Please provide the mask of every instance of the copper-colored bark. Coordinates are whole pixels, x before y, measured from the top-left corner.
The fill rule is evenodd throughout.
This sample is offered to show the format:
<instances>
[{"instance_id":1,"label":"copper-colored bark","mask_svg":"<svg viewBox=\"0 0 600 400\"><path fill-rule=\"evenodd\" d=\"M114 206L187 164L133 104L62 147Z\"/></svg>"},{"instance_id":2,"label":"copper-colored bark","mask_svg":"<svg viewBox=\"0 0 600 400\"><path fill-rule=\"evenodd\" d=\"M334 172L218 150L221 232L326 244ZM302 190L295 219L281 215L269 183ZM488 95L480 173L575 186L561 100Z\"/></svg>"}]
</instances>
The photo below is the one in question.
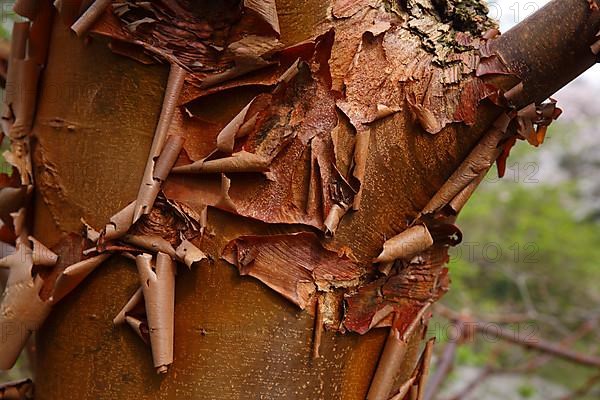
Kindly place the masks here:
<instances>
[{"instance_id":1,"label":"copper-colored bark","mask_svg":"<svg viewBox=\"0 0 600 400\"><path fill-rule=\"evenodd\" d=\"M600 12L591 7L589 1L575 0L553 1L506 33L491 41L489 47L492 52L497 52L506 64L509 70L514 72L523 83L521 95L512 100L520 108L534 102L539 103L589 68L598 61L598 57L593 53L591 47L600 25ZM592 1L596 4L600 4L597 0ZM516 42L524 45L515 46Z\"/></svg>"},{"instance_id":2,"label":"copper-colored bark","mask_svg":"<svg viewBox=\"0 0 600 400\"><path fill-rule=\"evenodd\" d=\"M376 363L378 350L386 333L376 331L362 338L357 335L339 336L330 332L323 333L319 359L312 361L311 351L314 322L311 314L302 312L257 281L239 277L235 269L217 257L212 264L178 274L175 313L175 363L162 381L153 371L151 356L145 344L127 327L114 328L111 322L139 285L133 262L120 257L113 257L59 304L39 336L36 374L38 399L87 398L117 393L123 398L153 399L160 398L205 397L208 392L222 398L235 398L241 395L273 393L271 387L258 382L256 376L281 388L275 395L283 398L295 392L302 398L330 398L361 399L371 378L363 369ZM42 201L36 203L36 233L44 243L51 244L61 231L79 231L81 213L96 230L102 228L109 218L135 198L158 117L167 74L162 66L147 66L111 53L102 40L95 39L87 46L73 36L62 23L55 23L50 58L35 127L39 139L37 171L41 180ZM203 251L217 256L228 240L242 234L280 233L266 226L242 220L212 209L208 217L210 229L216 233L203 241ZM56 88L74 87L82 90L71 90L68 102L57 102ZM222 112L214 108L210 112L217 118ZM91 89L95 102L88 102ZM49 123L58 116L60 123ZM99 367L107 369L98 375ZM290 343L289 337L299 338Z\"/></svg>"},{"instance_id":3,"label":"copper-colored bark","mask_svg":"<svg viewBox=\"0 0 600 400\"><path fill-rule=\"evenodd\" d=\"M503 57L513 70L492 61L479 70L476 61L503 51L502 38L486 47L482 29L488 26L484 15L475 15L472 30L431 44L422 37L439 22L432 7L419 26L402 24L417 18L408 7L377 8L375 1L246 1L217 26L219 45L207 46L200 37L185 35L205 29L201 22L173 32L171 21L186 25L190 6L151 24L135 19L145 12L142 6L105 12L94 27L88 44L68 30L78 12L66 12L54 21L48 62L43 74L33 131L37 140L34 152L36 191L34 234L50 248L66 233L79 232L84 218L101 248L127 251L110 259L58 305L39 335L37 364L38 399L115 397L144 399L212 397L226 399L239 397L365 399L386 334L375 327L390 326L392 311L398 316L393 331L401 335L424 307L447 291L447 247L460 236L445 206L459 210L482 174L505 149L503 128L493 142L476 145L507 103L497 89L508 90L519 82L511 73L520 72L525 85L534 81L534 72L515 71L509 52ZM152 373L150 354L135 334L147 339L145 322L136 315L120 315L136 332L110 324L140 284L131 257L136 247L163 252L190 265L208 255L212 262L176 276L173 364L162 380ZM204 236L193 239L195 257L186 259L177 242L182 239L172 223L153 225L148 232L128 232L131 220L141 214L134 201L141 184L153 185L156 143L164 141L166 129L186 140L175 172L164 184L166 200L180 202L197 214ZM404 359L394 361L393 381L387 378L384 394L391 396L414 377L410 392L416 397L423 395L427 358L413 375L421 341L420 332L402 339ZM371 265L387 239L420 225L430 232L417 251L386 258L384 277ZM168 96L165 119L160 116L169 67L157 63L171 62L172 80L183 86L181 103ZM455 171L460 175L441 203L426 207ZM540 100L536 87L515 97L518 108ZM312 238L287 251L274 240L308 235ZM227 260L265 283L242 276L219 256L234 247L235 256ZM316 336L314 316L282 298L281 293L309 311L319 295ZM468 50L454 54L444 40L459 40ZM475 158L481 161L472 172L463 162L476 149ZM252 99L257 111L235 119ZM317 338L320 358L312 359L313 338ZM235 20L240 25L226 34L220 30ZM492 80L495 67L510 73ZM278 261L275 271L261 251ZM122 242L106 241L110 229ZM233 134L219 135L231 122ZM170 363L169 351L164 362L155 363L158 368ZM199 10L220 6L201 2ZM589 19L596 33L598 26L595 15ZM105 225L115 213L119 223ZM169 166L157 178L166 179ZM295 271L288 280L285 267ZM254 246L239 246L244 239ZM56 91L76 87L65 94Z\"/></svg>"}]
</instances>

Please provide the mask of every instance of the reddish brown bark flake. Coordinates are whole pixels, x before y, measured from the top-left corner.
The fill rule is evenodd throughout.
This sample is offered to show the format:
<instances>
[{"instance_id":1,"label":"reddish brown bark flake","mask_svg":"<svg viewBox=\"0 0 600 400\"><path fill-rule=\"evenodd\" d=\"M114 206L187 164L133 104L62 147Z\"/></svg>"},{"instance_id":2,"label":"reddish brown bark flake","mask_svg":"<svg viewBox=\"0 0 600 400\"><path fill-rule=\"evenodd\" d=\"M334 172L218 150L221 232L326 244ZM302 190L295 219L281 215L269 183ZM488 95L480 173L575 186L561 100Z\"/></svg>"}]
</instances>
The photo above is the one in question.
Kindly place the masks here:
<instances>
[{"instance_id":1,"label":"reddish brown bark flake","mask_svg":"<svg viewBox=\"0 0 600 400\"><path fill-rule=\"evenodd\" d=\"M275 34L279 35L280 31L279 22L276 6L275 0L244 0L243 4L245 8L251 12L255 13L258 17L269 25L273 30Z\"/></svg>"},{"instance_id":2,"label":"reddish brown bark flake","mask_svg":"<svg viewBox=\"0 0 600 400\"><path fill-rule=\"evenodd\" d=\"M90 32L107 36L116 41L133 44L139 48L119 46L119 52L135 59L140 59L140 49L155 59L181 65L193 73L188 76L188 83L198 87L211 86L268 66L268 56L282 46L277 39L279 35L279 25L275 2L271 0L246 0L241 7L231 7L229 3L215 2L207 2L199 4L161 0L148 3L125 1L117 3L107 8Z\"/></svg>"},{"instance_id":3,"label":"reddish brown bark flake","mask_svg":"<svg viewBox=\"0 0 600 400\"><path fill-rule=\"evenodd\" d=\"M427 341L419 361L416 375L417 379L415 386L418 386L417 400L423 400L426 388L427 381L429 374L430 367L433 351L433 347L435 343L436 338L432 338Z\"/></svg>"},{"instance_id":4,"label":"reddish brown bark flake","mask_svg":"<svg viewBox=\"0 0 600 400\"><path fill-rule=\"evenodd\" d=\"M388 400L404 400L405 397L411 389L416 378L413 377L401 385L397 393L392 397Z\"/></svg>"},{"instance_id":5,"label":"reddish brown bark flake","mask_svg":"<svg viewBox=\"0 0 600 400\"><path fill-rule=\"evenodd\" d=\"M113 324L116 325L127 324L139 336L142 341L148 345L151 345L150 336L142 287L140 287L125 305L119 313L113 320Z\"/></svg>"},{"instance_id":6,"label":"reddish brown bark flake","mask_svg":"<svg viewBox=\"0 0 600 400\"><path fill-rule=\"evenodd\" d=\"M152 144L144 173L136 201L133 217L134 224L143 214L148 214L151 210L162 183L165 180L172 168L182 147L184 139L179 136L171 136L167 140L167 134L169 130L177 102L181 92L186 74L186 71L178 65L171 65L168 82L164 97L160 116L155 131Z\"/></svg>"},{"instance_id":7,"label":"reddish brown bark flake","mask_svg":"<svg viewBox=\"0 0 600 400\"><path fill-rule=\"evenodd\" d=\"M425 225L416 225L389 239L383 244L383 250L379 256L373 262L383 263L395 261L397 259L409 259L427 249L433 245L433 239L429 231Z\"/></svg>"},{"instance_id":8,"label":"reddish brown bark flake","mask_svg":"<svg viewBox=\"0 0 600 400\"><path fill-rule=\"evenodd\" d=\"M502 150L497 159L498 175L501 179L504 175L506 167L506 162L511 150L515 145L518 139L526 140L532 145L536 147L543 144L547 132L548 126L562 114L562 110L556 106L556 102L553 98L549 100L551 101L537 105L533 103L518 111L515 118L512 122L510 128L517 133L500 142L499 146ZM508 92L504 95L509 100L513 94L512 92ZM517 93L522 90L522 86L518 85Z\"/></svg>"},{"instance_id":9,"label":"reddish brown bark flake","mask_svg":"<svg viewBox=\"0 0 600 400\"><path fill-rule=\"evenodd\" d=\"M111 254L107 253L91 257L81 261L68 267L63 271L60 274L56 280L50 301L54 303L58 302L79 285L85 278L105 261L109 258Z\"/></svg>"},{"instance_id":10,"label":"reddish brown bark flake","mask_svg":"<svg viewBox=\"0 0 600 400\"><path fill-rule=\"evenodd\" d=\"M423 214L434 213L440 210L448 204L468 186L472 182L491 167L501 153L502 149L498 147L499 143L506 137L506 131L512 118L507 114L502 114L494 123L487 133L458 168L423 209Z\"/></svg>"},{"instance_id":11,"label":"reddish brown bark flake","mask_svg":"<svg viewBox=\"0 0 600 400\"><path fill-rule=\"evenodd\" d=\"M312 355L314 359L320 358L320 349L324 327L323 314L323 310L324 304L323 295L318 295L315 304L315 315L313 341L313 350Z\"/></svg>"},{"instance_id":12,"label":"reddish brown bark flake","mask_svg":"<svg viewBox=\"0 0 600 400\"><path fill-rule=\"evenodd\" d=\"M40 2L36 0L15 0L13 7L13 11L17 14L27 18L30 20L34 20L38 13L40 6Z\"/></svg>"},{"instance_id":13,"label":"reddish brown bark flake","mask_svg":"<svg viewBox=\"0 0 600 400\"><path fill-rule=\"evenodd\" d=\"M15 236L13 222L11 214L19 210L25 203L28 191L27 187L20 186L15 179L19 174L13 174L11 178L5 174L0 174L0 220L1 220L6 233L5 242L10 244L14 243Z\"/></svg>"},{"instance_id":14,"label":"reddish brown bark flake","mask_svg":"<svg viewBox=\"0 0 600 400\"><path fill-rule=\"evenodd\" d=\"M206 205L213 206L244 216L270 223L301 223L322 229L332 207L343 203L348 192L344 179L335 168L335 159L332 139L330 133L337 123L334 95L329 87L330 79L327 66L333 32L329 32L307 46L313 50L308 61L295 60L277 79L278 83L271 92L260 95L252 101L246 112L242 109L238 115L217 134L216 143L219 148L206 157L191 164L176 166L173 173L199 173L204 175L196 180L185 177L172 176L166 183L165 192L169 198L185 201L197 210L203 209ZM231 181L228 193L230 200L226 204L222 202L221 187L218 177L218 173L227 173ZM228 152L232 147L233 138L233 153Z\"/></svg>"},{"instance_id":15,"label":"reddish brown bark flake","mask_svg":"<svg viewBox=\"0 0 600 400\"><path fill-rule=\"evenodd\" d=\"M241 275L249 275L259 280L294 303L302 309L306 308L312 296L318 291L329 291L357 287L364 272L355 262L346 256L324 248L315 234L306 232L288 235L258 236L242 236L228 243L223 252L223 258L237 267Z\"/></svg>"},{"instance_id":16,"label":"reddish brown bark flake","mask_svg":"<svg viewBox=\"0 0 600 400\"><path fill-rule=\"evenodd\" d=\"M32 172L29 135L32 127L35 108L37 85L41 67L27 48L30 41L30 22L20 22L14 24L10 58L6 84L7 92L2 113L2 130L11 138L11 148L3 153L4 158L19 171L22 183L27 186L32 180Z\"/></svg>"},{"instance_id":17,"label":"reddish brown bark flake","mask_svg":"<svg viewBox=\"0 0 600 400\"><path fill-rule=\"evenodd\" d=\"M46 254L34 256L34 248L39 252L41 243L28 238L25 223L25 209L21 209L16 213L12 214L14 222L16 237L16 249L14 253L0 260L0 268L9 268L9 275L5 290L0 305L0 325L11 330L5 333L4 340L0 349L0 369L10 369L15 363L21 351L26 344L32 332L36 331L43 323L50 312L51 306L50 302L41 299L39 294L44 284L42 277L38 274L34 276L33 270L35 266L34 261L42 262L42 267L47 268L57 262L57 255L44 247Z\"/></svg>"},{"instance_id":18,"label":"reddish brown bark flake","mask_svg":"<svg viewBox=\"0 0 600 400\"><path fill-rule=\"evenodd\" d=\"M0 386L0 400L32 400L34 395L34 385L31 379L23 379L23 380L11 382L1 383Z\"/></svg>"},{"instance_id":19,"label":"reddish brown bark flake","mask_svg":"<svg viewBox=\"0 0 600 400\"><path fill-rule=\"evenodd\" d=\"M166 254L159 252L155 260L148 254L143 254L136 257L136 261L143 293L148 321L149 334L154 363L157 373L166 373L169 366L173 361L174 308L175 300L175 280L176 266L172 259ZM136 332L138 325L133 325Z\"/></svg>"},{"instance_id":20,"label":"reddish brown bark flake","mask_svg":"<svg viewBox=\"0 0 600 400\"><path fill-rule=\"evenodd\" d=\"M95 0L84 12L70 28L79 36L84 35L94 24L100 17L112 2L112 0Z\"/></svg>"},{"instance_id":21,"label":"reddish brown bark flake","mask_svg":"<svg viewBox=\"0 0 600 400\"><path fill-rule=\"evenodd\" d=\"M425 326L427 321L430 317L429 308L431 303L426 303L416 314L406 327L400 327L398 315L395 319L392 325L384 348L378 363L377 368L367 395L367 400L388 400L391 395L401 369L410 339L415 335L420 334ZM426 352L429 347L427 345Z\"/></svg>"},{"instance_id":22,"label":"reddish brown bark flake","mask_svg":"<svg viewBox=\"0 0 600 400\"><path fill-rule=\"evenodd\" d=\"M363 285L357 290L346 296L347 310L344 319L344 328L363 334L375 327L382 326L389 326L391 310L402 314L402 318L407 318L421 308L422 304L438 299L448 290L448 284L447 269L443 267L448 260L447 247L436 245L417 256L403 268L388 277L384 277L370 283ZM387 315L381 315L382 310L386 310L387 306Z\"/></svg>"},{"instance_id":23,"label":"reddish brown bark flake","mask_svg":"<svg viewBox=\"0 0 600 400\"><path fill-rule=\"evenodd\" d=\"M127 316L133 314L134 316L136 310L140 313L140 309L145 314L145 310L143 307L143 290L141 286L132 296L117 315L113 320L113 324L117 325L124 323Z\"/></svg>"}]
</instances>

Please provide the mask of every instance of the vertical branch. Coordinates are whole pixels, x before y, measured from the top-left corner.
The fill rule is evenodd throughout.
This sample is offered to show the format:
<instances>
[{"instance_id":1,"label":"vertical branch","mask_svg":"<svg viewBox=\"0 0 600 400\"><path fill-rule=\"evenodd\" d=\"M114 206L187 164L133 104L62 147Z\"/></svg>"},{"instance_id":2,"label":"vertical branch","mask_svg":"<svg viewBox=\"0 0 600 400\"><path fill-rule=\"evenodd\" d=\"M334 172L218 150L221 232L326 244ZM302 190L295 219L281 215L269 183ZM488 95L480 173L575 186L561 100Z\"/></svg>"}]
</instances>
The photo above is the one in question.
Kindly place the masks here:
<instances>
[{"instance_id":1,"label":"vertical branch","mask_svg":"<svg viewBox=\"0 0 600 400\"><path fill-rule=\"evenodd\" d=\"M441 387L443 383L452 370L455 359L456 352L460 338L454 338L445 347L442 355L436 365L435 373L431 378L425 389L423 400L433 400ZM462 332L463 327L460 327L460 332Z\"/></svg>"}]
</instances>

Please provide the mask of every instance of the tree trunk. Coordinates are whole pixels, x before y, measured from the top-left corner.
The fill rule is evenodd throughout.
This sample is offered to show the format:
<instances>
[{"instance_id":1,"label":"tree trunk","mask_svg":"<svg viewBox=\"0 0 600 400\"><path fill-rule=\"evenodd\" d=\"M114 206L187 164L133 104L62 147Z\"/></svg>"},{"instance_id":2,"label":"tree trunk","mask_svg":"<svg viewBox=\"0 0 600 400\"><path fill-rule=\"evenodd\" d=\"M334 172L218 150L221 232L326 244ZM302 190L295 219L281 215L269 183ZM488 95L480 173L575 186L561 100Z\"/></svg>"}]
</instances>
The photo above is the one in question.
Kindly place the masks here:
<instances>
[{"instance_id":1,"label":"tree trunk","mask_svg":"<svg viewBox=\"0 0 600 400\"><path fill-rule=\"evenodd\" d=\"M186 138L174 171L162 186L165 198L185 205L192 215L200 215L208 205L205 233L189 239L210 258L187 268L179 266L176 281L173 363L166 374L155 374L150 348L131 330L112 321L141 284L130 242L126 252L105 250L113 255L56 305L37 336L35 362L36 399L225 399L248 398L363 400L389 399L408 381L414 393L423 392L429 347L422 353L422 340L429 314L425 307L447 291L446 252L459 234L452 222L462 203L513 137L532 139L522 126L525 121L544 126L556 115L526 117L516 112L532 102L542 111L541 100L596 61L590 47L599 28L597 11L585 0L555 0L545 11L569 9L571 17L560 38L522 43L518 48L541 50L515 51L509 35L522 39L518 30L496 39L481 38L491 26L479 1L468 1L466 8L453 1L280 1L276 3L280 36L270 31L274 22L263 16L248 0L230 37L245 29L260 37L279 36L280 44L265 55L248 45L252 68L244 70L242 56L233 54L234 66L205 70L168 48L165 36L149 45L143 24L129 31L114 31L114 25L140 16L129 10L117 19L110 8L82 39L68 27L79 17L79 7L63 1L61 12L54 12L47 58L37 92L37 107L31 135L35 189L32 205L33 236L59 255L58 265L46 275L41 297L47 298L60 271L82 258L82 249L94 246L81 240L82 218L99 232L116 213L137 198L159 120L170 71L187 70L186 80L168 134ZM280 121L266 128L261 109L250 133L234 138L236 147L258 152L265 136L281 128L287 141L269 161L270 171L222 170L191 175L188 165L197 160L227 158L222 154L210 155L220 132L256 96L265 92ZM160 210L143 217L132 229L170 239L174 247L181 243L170 214ZM216 5L179 1L181 7L197 16L227 14L239 4ZM290 264L311 267L308 280L292 281L301 290L286 291L291 282L273 283ZM379 255L386 240L404 232L416 232L417 242L400 238L400 257ZM396 366L385 378L383 347L402 346L403 359L395 352L387 354ZM347 281L335 275L340 264L360 273ZM571 64L560 46L568 46L583 57ZM201 83L232 69L235 74L210 86ZM298 57L301 61L294 77L282 79ZM534 68L548 56L558 69ZM489 137L496 138L486 154L477 146ZM328 222L335 209L341 210L339 226ZM474 153L482 161L473 168L464 165ZM424 246L420 226L432 240ZM333 185L346 194L335 197ZM272 189L279 180L290 185ZM325 273L315 279L322 262ZM159 196L155 208L167 201ZM547 79L560 72L561 80ZM373 377L381 386L371 388ZM333 265L326 262L337 252Z\"/></svg>"}]
</instances>

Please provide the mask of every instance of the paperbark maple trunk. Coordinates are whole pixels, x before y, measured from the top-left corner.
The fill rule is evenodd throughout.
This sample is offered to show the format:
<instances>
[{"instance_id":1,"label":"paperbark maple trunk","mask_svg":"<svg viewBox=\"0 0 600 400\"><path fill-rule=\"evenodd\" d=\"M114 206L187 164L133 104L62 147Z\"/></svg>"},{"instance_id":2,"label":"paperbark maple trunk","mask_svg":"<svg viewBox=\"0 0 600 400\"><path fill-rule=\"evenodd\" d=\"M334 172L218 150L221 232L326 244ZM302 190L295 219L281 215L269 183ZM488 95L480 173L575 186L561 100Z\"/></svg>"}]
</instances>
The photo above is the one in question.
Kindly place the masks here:
<instances>
[{"instance_id":1,"label":"paperbark maple trunk","mask_svg":"<svg viewBox=\"0 0 600 400\"><path fill-rule=\"evenodd\" d=\"M147 346L130 330L113 326L112 320L139 285L135 262L113 256L101 269L56 307L52 315L38 335L35 367L36 399L232 399L241 398L318 399L364 399L387 332L378 329L363 336L324 333L320 359L312 360L313 318L257 281L242 276L223 260L182 272L177 278L174 364L166 378L155 373ZM48 65L45 70L34 130L38 134L36 174L41 187L35 202L35 236L48 243L56 242L62 232L79 231L81 215L93 226L100 226L136 196L159 114L168 72L166 66L146 66L113 53L102 39L94 39L87 45L58 20L53 27ZM285 43L292 44L313 37L315 19L324 15L326 7L322 1L278 4ZM209 217L216 236L208 244L208 253L218 254L227 240L254 229L252 221L239 220L219 210L209 210ZM244 92L225 96L204 112L216 120L225 118L249 96ZM279 228L260 227L265 235ZM415 356L406 358L412 372Z\"/></svg>"},{"instance_id":2,"label":"paperbark maple trunk","mask_svg":"<svg viewBox=\"0 0 600 400\"><path fill-rule=\"evenodd\" d=\"M118 256L113 256L55 308L38 334L35 364L36 399L225 399L250 398L363 400L367 394L387 335L387 329L372 329L367 334L323 332L319 358L312 359L314 317L253 278L243 277L220 257L223 247L241 235L270 235L295 232L294 226L260 223L209 206L208 217L214 234L202 239L202 249L215 259L177 275L174 363L166 376L155 375L149 350L132 331L112 326L112 320L140 284L134 261ZM165 65L146 65L111 52L105 39L94 37L88 42L76 37L57 16L53 24L47 63L42 76L33 131L37 140L33 153L36 188L34 203L34 236L49 246L59 245L62 234L81 231L81 217L94 227L104 226L110 217L136 198L158 119L169 70ZM351 105L338 114L343 130L361 132L361 126L369 124L370 136L360 211L346 215L330 245L335 248L349 247L359 262L370 263L379 254L384 240L407 228L465 159L503 109L491 103L478 105L468 126L455 114L438 128L406 92L405 97L395 100L401 108L392 117L366 123L367 115L356 116ZM384 102L359 91L382 74L402 71L381 71L381 33L390 27L363 25L356 13L342 7L338 24L348 32L355 20L358 33L334 44L331 64L334 89L357 90L365 103ZM362 2L290 1L277 1L282 44L293 45L322 34L333 3L353 4ZM226 122L260 91L253 85L217 94L194 107L205 120ZM387 58L421 59L423 65L411 64L413 70L426 71L436 62L428 53L400 42L389 43ZM573 24L585 26L585 41L598 30L598 16L589 11L587 1L561 0L572 5ZM410 378L419 358L422 328L411 339L396 380L401 384ZM521 81L548 80L549 69L519 71L523 76L496 76L494 84L505 91ZM539 100L545 89L549 95L556 87L544 87L528 97L519 92L519 107ZM594 61L591 53L570 73L567 65L559 72L570 78ZM175 178L178 187L168 192L186 196L180 187L191 186L192 177ZM354 41L364 52L345 54L345 43ZM419 82L413 94L425 97L430 82ZM511 54L527 60L527 54L505 52L507 65L513 68ZM565 41L552 39L543 53L551 52ZM357 61L344 75L334 66L350 64L354 56ZM414 304L406 306L407 321L415 315ZM58 254L67 258L72 249L62 249ZM506 50L506 41L498 44L500 54ZM563 64L566 58L558 55L554 61ZM572 39L576 33L562 33Z\"/></svg>"}]
</instances>

